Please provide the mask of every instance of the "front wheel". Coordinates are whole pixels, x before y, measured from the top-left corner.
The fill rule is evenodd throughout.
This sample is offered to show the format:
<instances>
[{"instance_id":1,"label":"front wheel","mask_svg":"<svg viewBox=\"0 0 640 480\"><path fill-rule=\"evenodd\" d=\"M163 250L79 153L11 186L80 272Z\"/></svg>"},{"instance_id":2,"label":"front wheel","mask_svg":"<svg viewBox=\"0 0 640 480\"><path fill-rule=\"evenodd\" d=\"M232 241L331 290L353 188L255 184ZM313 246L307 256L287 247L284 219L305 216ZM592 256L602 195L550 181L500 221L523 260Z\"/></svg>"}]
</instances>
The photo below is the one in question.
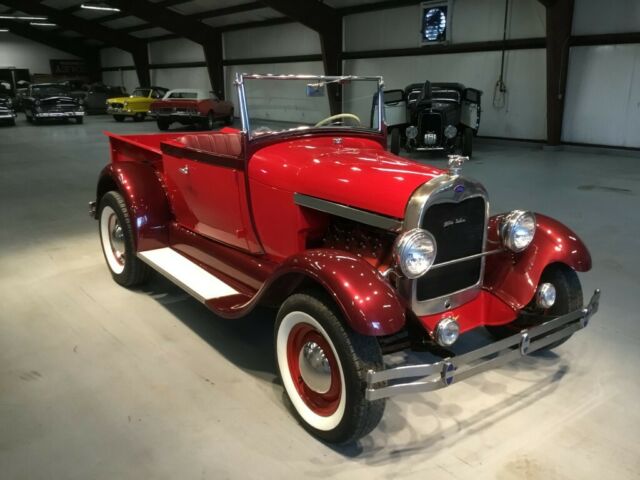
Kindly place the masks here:
<instances>
[{"instance_id":1,"label":"front wheel","mask_svg":"<svg viewBox=\"0 0 640 480\"><path fill-rule=\"evenodd\" d=\"M399 155L400 151L400 149L401 137L399 128L395 128L391 131L390 152L395 155Z\"/></svg>"},{"instance_id":2,"label":"front wheel","mask_svg":"<svg viewBox=\"0 0 640 480\"><path fill-rule=\"evenodd\" d=\"M323 441L339 444L351 443L372 431L382 418L386 400L367 401L365 397L364 387L368 369L378 370L383 367L381 350L375 338L358 334L352 331L340 320L341 316L329 297L318 292L296 293L284 302L278 313L275 329L275 341L276 361L285 391L295 415L305 429Z\"/></svg>"},{"instance_id":3,"label":"front wheel","mask_svg":"<svg viewBox=\"0 0 640 480\"><path fill-rule=\"evenodd\" d=\"M213 112L209 111L211 112L208 112L207 116L204 122L204 128L207 130L213 130L215 125L215 120Z\"/></svg>"},{"instance_id":4,"label":"front wheel","mask_svg":"<svg viewBox=\"0 0 640 480\"><path fill-rule=\"evenodd\" d=\"M125 120L125 116L121 115L113 115L114 120L117 122L123 122Z\"/></svg>"},{"instance_id":5,"label":"front wheel","mask_svg":"<svg viewBox=\"0 0 640 480\"><path fill-rule=\"evenodd\" d=\"M234 110L231 110L230 114L229 115L225 120L225 124L229 126L233 125L234 121Z\"/></svg>"},{"instance_id":6,"label":"front wheel","mask_svg":"<svg viewBox=\"0 0 640 480\"><path fill-rule=\"evenodd\" d=\"M99 229L102 248L104 256L112 276L117 283L126 287L132 287L146 281L150 272L149 267L137 258L131 221L125 201L121 194L115 191L110 191L101 198L99 204Z\"/></svg>"},{"instance_id":7,"label":"front wheel","mask_svg":"<svg viewBox=\"0 0 640 480\"><path fill-rule=\"evenodd\" d=\"M535 296L523 310L520 316L510 324L499 326L486 326L487 330L498 340L513 335L526 328L530 328L571 312L578 310L583 307L583 296L580 281L575 271L564 264L552 264L545 269L541 276L539 284L548 283L552 284L555 289L556 295L555 303L549 309L543 309L537 306ZM571 337L569 336L540 349L542 351L551 350L566 342Z\"/></svg>"},{"instance_id":8,"label":"front wheel","mask_svg":"<svg viewBox=\"0 0 640 480\"><path fill-rule=\"evenodd\" d=\"M158 119L157 121L157 125L159 129L159 130L164 131L168 130L170 125L170 123L168 120L162 119Z\"/></svg>"},{"instance_id":9,"label":"front wheel","mask_svg":"<svg viewBox=\"0 0 640 480\"><path fill-rule=\"evenodd\" d=\"M83 124L84 118L83 116L77 116L76 118L75 116L76 123L79 124Z\"/></svg>"},{"instance_id":10,"label":"front wheel","mask_svg":"<svg viewBox=\"0 0 640 480\"><path fill-rule=\"evenodd\" d=\"M472 157L473 149L473 131L470 127L465 127L462 133L461 144L461 152L463 156Z\"/></svg>"}]
</instances>

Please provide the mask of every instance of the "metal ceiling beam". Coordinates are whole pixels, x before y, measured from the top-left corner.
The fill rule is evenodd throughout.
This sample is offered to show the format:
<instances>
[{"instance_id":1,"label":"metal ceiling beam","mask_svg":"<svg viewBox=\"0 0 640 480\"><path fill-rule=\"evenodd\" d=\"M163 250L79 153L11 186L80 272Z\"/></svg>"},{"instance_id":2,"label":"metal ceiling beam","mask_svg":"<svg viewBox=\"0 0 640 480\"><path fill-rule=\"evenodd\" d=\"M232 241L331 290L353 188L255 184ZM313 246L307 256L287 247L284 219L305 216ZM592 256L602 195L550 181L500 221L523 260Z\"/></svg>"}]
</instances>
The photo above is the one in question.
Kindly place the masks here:
<instances>
[{"instance_id":1,"label":"metal ceiling beam","mask_svg":"<svg viewBox=\"0 0 640 480\"><path fill-rule=\"evenodd\" d=\"M223 66L222 33L217 29L158 5L145 0L110 0L110 4L132 15L148 22L154 26L163 28L185 38L200 44L203 48L212 89L224 96L224 73Z\"/></svg>"},{"instance_id":2,"label":"metal ceiling beam","mask_svg":"<svg viewBox=\"0 0 640 480\"><path fill-rule=\"evenodd\" d=\"M65 29L74 31L88 38L99 40L108 45L130 52L133 56L141 85L149 85L146 81L149 77L148 68L148 54L146 42L131 36L120 33L104 26L41 4L38 0L2 0L3 4L27 13L31 15L40 15L47 16L50 21ZM147 66L145 74L145 63ZM146 62L142 60L146 57Z\"/></svg>"}]
</instances>

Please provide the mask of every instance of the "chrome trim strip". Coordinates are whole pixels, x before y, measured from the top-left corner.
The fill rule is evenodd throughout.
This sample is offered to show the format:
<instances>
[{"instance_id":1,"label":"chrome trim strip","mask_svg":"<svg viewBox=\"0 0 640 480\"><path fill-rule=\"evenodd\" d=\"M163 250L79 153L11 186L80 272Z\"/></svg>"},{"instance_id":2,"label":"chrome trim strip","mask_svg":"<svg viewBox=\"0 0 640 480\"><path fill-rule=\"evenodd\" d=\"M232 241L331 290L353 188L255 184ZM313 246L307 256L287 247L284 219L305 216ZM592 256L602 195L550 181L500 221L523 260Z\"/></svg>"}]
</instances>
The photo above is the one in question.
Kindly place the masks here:
<instances>
[{"instance_id":1,"label":"chrome trim strip","mask_svg":"<svg viewBox=\"0 0 640 480\"><path fill-rule=\"evenodd\" d=\"M298 205L327 213L382 229L396 232L400 230L403 223L399 220L341 204L302 194L298 193L294 193L294 202Z\"/></svg>"},{"instance_id":2,"label":"chrome trim strip","mask_svg":"<svg viewBox=\"0 0 640 480\"><path fill-rule=\"evenodd\" d=\"M367 374L367 387L364 394L369 401L390 397L399 394L428 392L444 388L491 369L496 368L513 360L529 354L565 338L587 326L591 318L599 310L600 290L596 289L587 307L564 315L506 338L459 356L446 358L433 364L409 365L378 371L370 370ZM413 382L397 383L385 386L375 385L388 380L417 379Z\"/></svg>"},{"instance_id":3,"label":"chrome trim strip","mask_svg":"<svg viewBox=\"0 0 640 480\"><path fill-rule=\"evenodd\" d=\"M464 262L479 258L480 257L484 257L500 253L506 251L502 249L495 249L488 251L482 252L477 254L459 258L437 264L434 264L431 268L431 270L448 266L450 265Z\"/></svg>"},{"instance_id":4,"label":"chrome trim strip","mask_svg":"<svg viewBox=\"0 0 640 480\"><path fill-rule=\"evenodd\" d=\"M482 197L485 202L485 220L482 247L483 253L486 246L487 228L489 217L489 204L488 195L484 187L479 183L471 179L447 173L435 177L418 188L414 193L407 204L403 226L403 230L409 230L413 228L420 228L425 212L430 206L441 203L457 203L475 197ZM435 314L457 307L474 299L480 291L484 276L485 262L484 257L487 255L482 255L481 269L478 281L476 284L458 291L439 297L422 301L417 300L417 280L400 279L399 290L405 298L410 299L413 312L419 316ZM439 268L439 264L434 264L431 268ZM466 261L466 257L454 261Z\"/></svg>"}]
</instances>

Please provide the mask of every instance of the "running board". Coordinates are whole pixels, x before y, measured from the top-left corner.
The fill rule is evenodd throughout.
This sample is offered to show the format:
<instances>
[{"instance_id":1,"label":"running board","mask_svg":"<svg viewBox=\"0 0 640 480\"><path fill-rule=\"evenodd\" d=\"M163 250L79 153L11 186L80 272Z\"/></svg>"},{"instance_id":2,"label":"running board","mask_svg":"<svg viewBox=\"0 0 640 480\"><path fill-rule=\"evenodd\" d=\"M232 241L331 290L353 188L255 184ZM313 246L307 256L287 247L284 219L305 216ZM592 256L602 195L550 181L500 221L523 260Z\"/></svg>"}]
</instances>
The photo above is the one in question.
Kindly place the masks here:
<instances>
[{"instance_id":1,"label":"running board","mask_svg":"<svg viewBox=\"0 0 640 480\"><path fill-rule=\"evenodd\" d=\"M166 247L158 249L145 251L137 253L138 258L203 303L220 298L238 294L239 292L172 248Z\"/></svg>"}]
</instances>

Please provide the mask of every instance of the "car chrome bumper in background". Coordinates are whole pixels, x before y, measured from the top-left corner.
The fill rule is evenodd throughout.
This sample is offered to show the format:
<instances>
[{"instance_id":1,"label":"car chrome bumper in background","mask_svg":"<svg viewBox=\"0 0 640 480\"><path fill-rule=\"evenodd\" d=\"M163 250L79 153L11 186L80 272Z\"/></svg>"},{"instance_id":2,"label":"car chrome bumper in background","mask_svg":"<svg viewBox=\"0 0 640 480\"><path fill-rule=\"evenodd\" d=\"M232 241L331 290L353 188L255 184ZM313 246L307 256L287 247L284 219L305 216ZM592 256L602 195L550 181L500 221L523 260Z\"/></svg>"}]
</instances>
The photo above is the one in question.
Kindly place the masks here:
<instances>
[{"instance_id":1,"label":"car chrome bumper in background","mask_svg":"<svg viewBox=\"0 0 640 480\"><path fill-rule=\"evenodd\" d=\"M542 324L522 331L514 335L459 356L446 358L433 364L408 365L377 371L370 370L367 375L366 398L371 401L401 394L427 392L444 388L490 369L495 368L557 342L586 327L591 317L599 310L600 290L596 290L587 306L581 309L559 317ZM413 379L413 381L392 383L385 386L375 386L381 382Z\"/></svg>"},{"instance_id":2,"label":"car chrome bumper in background","mask_svg":"<svg viewBox=\"0 0 640 480\"><path fill-rule=\"evenodd\" d=\"M69 112L34 112L32 116L39 118L58 118L71 117L84 116L86 112L82 111L71 111Z\"/></svg>"}]
</instances>

